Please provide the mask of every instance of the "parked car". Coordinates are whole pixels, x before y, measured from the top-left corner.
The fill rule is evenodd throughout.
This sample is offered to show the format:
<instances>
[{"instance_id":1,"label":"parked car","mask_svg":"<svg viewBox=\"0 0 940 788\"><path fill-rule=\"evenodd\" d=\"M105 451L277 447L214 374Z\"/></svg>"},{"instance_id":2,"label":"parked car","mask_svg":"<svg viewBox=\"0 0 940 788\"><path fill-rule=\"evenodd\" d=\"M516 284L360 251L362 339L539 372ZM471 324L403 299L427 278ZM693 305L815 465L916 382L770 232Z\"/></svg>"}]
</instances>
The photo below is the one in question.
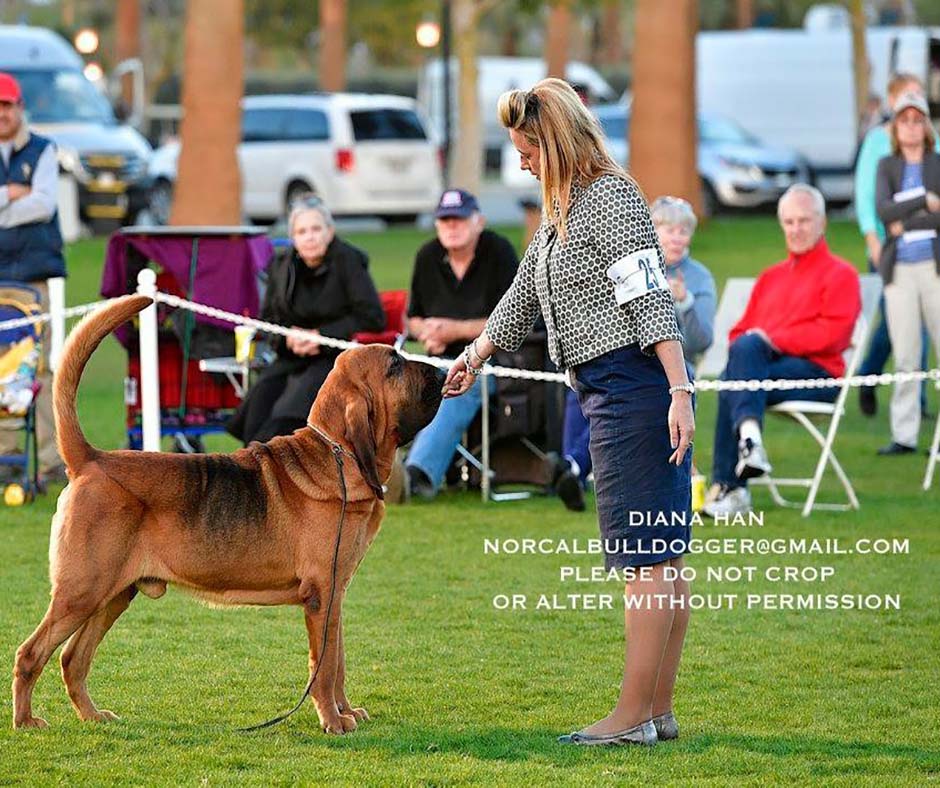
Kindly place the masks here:
<instances>
[{"instance_id":1,"label":"parked car","mask_svg":"<svg viewBox=\"0 0 940 788\"><path fill-rule=\"evenodd\" d=\"M396 96L336 93L317 95L274 95L245 97L242 102L242 140L237 152L242 178L242 211L248 219L269 223L284 215L298 195L311 191L322 197L336 216L376 215L393 222L414 222L418 214L433 210L443 187L439 149L430 137L412 99ZM169 216L181 142L175 141L156 149L149 169L154 181L150 210L156 222L165 222Z\"/></svg>"},{"instance_id":2,"label":"parked car","mask_svg":"<svg viewBox=\"0 0 940 788\"><path fill-rule=\"evenodd\" d=\"M794 182L809 182L811 175L807 160L791 149L766 145L732 121L716 115L700 114L698 118L698 168L704 189L703 202L706 215L724 208L751 208L774 204L785 190ZM605 134L608 150L615 160L626 166L629 158L628 142L629 108L623 103L593 107ZM513 146L509 145L504 151L503 178L507 185L521 185L529 174L518 171L519 157Z\"/></svg>"},{"instance_id":3,"label":"parked car","mask_svg":"<svg viewBox=\"0 0 940 788\"><path fill-rule=\"evenodd\" d=\"M20 25L0 26L0 70L12 74L20 83L30 128L56 142L60 170L72 175L77 183L80 215L87 223L129 221L147 204L150 181L146 171L152 148L145 138L132 127L118 123L107 99L83 74L83 61L70 44L55 32L43 28Z\"/></svg>"}]
</instances>

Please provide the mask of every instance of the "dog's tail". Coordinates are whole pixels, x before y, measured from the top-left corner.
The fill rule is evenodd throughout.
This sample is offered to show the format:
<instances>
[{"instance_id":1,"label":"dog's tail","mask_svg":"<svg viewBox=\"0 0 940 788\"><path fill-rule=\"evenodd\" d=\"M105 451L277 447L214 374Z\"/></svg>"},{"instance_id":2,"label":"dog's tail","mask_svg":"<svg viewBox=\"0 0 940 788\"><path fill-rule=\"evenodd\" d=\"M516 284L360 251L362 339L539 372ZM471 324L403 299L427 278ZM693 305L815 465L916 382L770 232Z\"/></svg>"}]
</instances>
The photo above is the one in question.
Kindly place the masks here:
<instances>
[{"instance_id":1,"label":"dog's tail","mask_svg":"<svg viewBox=\"0 0 940 788\"><path fill-rule=\"evenodd\" d=\"M88 461L94 457L96 450L89 444L82 431L77 417L76 400L78 386L85 366L93 352L106 336L151 303L151 299L145 296L129 295L114 300L88 315L71 333L66 341L54 379L53 390L54 413L59 453L71 473L75 473Z\"/></svg>"}]
</instances>

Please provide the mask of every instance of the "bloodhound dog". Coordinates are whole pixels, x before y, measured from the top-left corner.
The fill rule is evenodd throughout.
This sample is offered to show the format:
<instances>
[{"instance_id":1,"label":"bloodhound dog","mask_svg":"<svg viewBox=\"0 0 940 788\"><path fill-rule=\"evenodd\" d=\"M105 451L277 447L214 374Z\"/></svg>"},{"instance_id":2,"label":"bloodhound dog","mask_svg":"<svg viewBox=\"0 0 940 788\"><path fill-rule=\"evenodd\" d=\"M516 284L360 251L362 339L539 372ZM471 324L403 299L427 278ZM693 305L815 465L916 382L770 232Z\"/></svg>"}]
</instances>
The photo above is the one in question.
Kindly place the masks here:
<instances>
[{"instance_id":1,"label":"bloodhound dog","mask_svg":"<svg viewBox=\"0 0 940 788\"><path fill-rule=\"evenodd\" d=\"M68 641L61 655L62 676L72 703L81 720L115 720L115 714L95 706L85 685L97 645L139 591L152 599L162 596L170 582L212 603L239 605L299 605L303 610L309 641L310 690L323 730L336 735L351 731L369 715L346 697L341 611L344 592L380 526L384 511L382 481L388 478L396 450L430 422L440 405L443 376L431 365L406 360L389 346L371 345L342 352L310 411L309 428L228 454L187 455L130 451L101 451L89 445L80 428L74 403L84 365L103 338L150 303L147 297L129 296L115 300L86 318L69 336L55 380L54 400L59 449L68 469L69 483L59 497L50 537L51 602L41 624L16 652L13 685L14 728L45 727L47 723L32 713L31 694L43 667L60 644ZM340 544L336 545L343 498L337 455L343 457L347 503ZM334 581L333 605L328 605Z\"/></svg>"}]
</instances>

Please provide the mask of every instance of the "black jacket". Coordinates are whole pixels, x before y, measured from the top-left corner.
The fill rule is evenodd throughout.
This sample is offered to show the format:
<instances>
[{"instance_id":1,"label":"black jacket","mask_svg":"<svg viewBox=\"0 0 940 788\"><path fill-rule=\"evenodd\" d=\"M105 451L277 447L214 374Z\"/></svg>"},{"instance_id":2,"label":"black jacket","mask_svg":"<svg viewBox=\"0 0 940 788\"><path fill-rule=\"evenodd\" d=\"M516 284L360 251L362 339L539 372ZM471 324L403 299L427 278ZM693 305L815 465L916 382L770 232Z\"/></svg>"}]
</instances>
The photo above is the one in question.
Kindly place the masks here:
<instances>
[{"instance_id":1,"label":"black jacket","mask_svg":"<svg viewBox=\"0 0 940 788\"><path fill-rule=\"evenodd\" d=\"M293 247L283 250L268 268L268 282L261 318L281 325L316 329L324 336L349 340L354 333L362 331L381 331L385 324L384 313L374 284L367 270L368 258L364 252L334 236L321 264L314 269L307 268ZM280 357L298 359L287 347L285 338L278 336L273 344Z\"/></svg>"},{"instance_id":2,"label":"black jacket","mask_svg":"<svg viewBox=\"0 0 940 788\"><path fill-rule=\"evenodd\" d=\"M926 207L926 195L896 202L893 196L900 191L905 161L901 155L891 155L881 159L878 166L876 184L876 204L879 217L887 229L890 222L901 221L905 230L931 229L940 231L940 213L929 212ZM898 238L888 231L879 262L879 271L885 284L892 283L897 252ZM926 191L940 194L940 155L931 150L925 152L923 162L923 186ZM932 240L933 254L938 275L940 275L940 235Z\"/></svg>"}]
</instances>

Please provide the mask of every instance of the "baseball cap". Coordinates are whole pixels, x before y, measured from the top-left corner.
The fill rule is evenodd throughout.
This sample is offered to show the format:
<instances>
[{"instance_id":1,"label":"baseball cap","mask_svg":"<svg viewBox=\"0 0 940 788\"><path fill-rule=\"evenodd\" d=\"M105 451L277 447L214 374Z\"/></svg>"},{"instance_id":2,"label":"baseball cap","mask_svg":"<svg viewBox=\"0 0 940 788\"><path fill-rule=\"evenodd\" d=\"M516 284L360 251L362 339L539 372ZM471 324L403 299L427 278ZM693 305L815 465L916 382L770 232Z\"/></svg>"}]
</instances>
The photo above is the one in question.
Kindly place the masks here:
<instances>
[{"instance_id":1,"label":"baseball cap","mask_svg":"<svg viewBox=\"0 0 940 788\"><path fill-rule=\"evenodd\" d=\"M22 95L19 83L12 75L4 72L0 72L0 101L14 103L19 103L22 99Z\"/></svg>"},{"instance_id":2,"label":"baseball cap","mask_svg":"<svg viewBox=\"0 0 940 788\"><path fill-rule=\"evenodd\" d=\"M463 189L446 190L441 197L435 212L435 218L455 217L468 218L475 212L479 211L479 206L475 196Z\"/></svg>"},{"instance_id":3,"label":"baseball cap","mask_svg":"<svg viewBox=\"0 0 940 788\"><path fill-rule=\"evenodd\" d=\"M894 115L896 116L906 109L911 108L915 108L926 117L930 117L928 106L926 100L920 93L914 92L906 92L899 97L895 104Z\"/></svg>"}]
</instances>

